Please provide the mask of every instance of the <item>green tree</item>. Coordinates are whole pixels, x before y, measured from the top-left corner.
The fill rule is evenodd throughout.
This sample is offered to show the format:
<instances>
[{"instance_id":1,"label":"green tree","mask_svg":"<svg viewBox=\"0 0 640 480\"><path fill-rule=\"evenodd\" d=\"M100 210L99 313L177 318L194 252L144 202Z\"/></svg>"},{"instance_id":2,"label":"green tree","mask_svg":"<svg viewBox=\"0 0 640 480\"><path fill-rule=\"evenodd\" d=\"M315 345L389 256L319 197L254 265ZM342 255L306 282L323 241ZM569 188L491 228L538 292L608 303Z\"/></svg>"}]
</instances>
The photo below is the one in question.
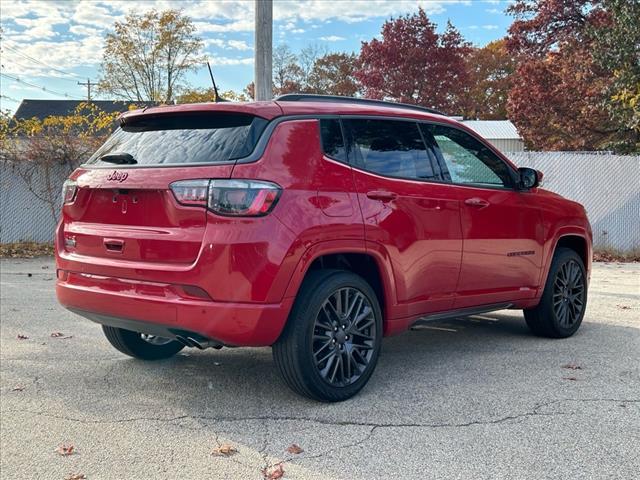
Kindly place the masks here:
<instances>
[{"instance_id":1,"label":"green tree","mask_svg":"<svg viewBox=\"0 0 640 480\"><path fill-rule=\"evenodd\" d=\"M507 119L507 104L508 94L512 84L512 76L516 67L516 62L513 56L507 52L505 39L491 42L482 48L475 48L466 59L469 79L463 115L467 118L487 120Z\"/></svg>"},{"instance_id":2,"label":"green tree","mask_svg":"<svg viewBox=\"0 0 640 480\"><path fill-rule=\"evenodd\" d=\"M152 10L144 14L130 13L123 22L115 22L114 31L106 34L98 91L120 98L136 101L152 101L169 103L184 84L185 74L201 65L205 61L201 54L203 42L195 33L195 27L190 18L175 10L158 11Z\"/></svg>"},{"instance_id":3,"label":"green tree","mask_svg":"<svg viewBox=\"0 0 640 480\"><path fill-rule=\"evenodd\" d=\"M357 65L357 56L352 53L330 53L322 56L316 59L308 76L304 91L310 93L346 96L354 96L360 91L360 85L354 75Z\"/></svg>"},{"instance_id":4,"label":"green tree","mask_svg":"<svg viewBox=\"0 0 640 480\"><path fill-rule=\"evenodd\" d=\"M608 86L604 103L612 119L624 127L609 146L616 150L624 152L640 151L640 25L640 1L626 0L605 0L604 5L609 16L601 24L590 29L589 36L593 44L593 56L596 64L604 70L612 73L612 80Z\"/></svg>"}]
</instances>

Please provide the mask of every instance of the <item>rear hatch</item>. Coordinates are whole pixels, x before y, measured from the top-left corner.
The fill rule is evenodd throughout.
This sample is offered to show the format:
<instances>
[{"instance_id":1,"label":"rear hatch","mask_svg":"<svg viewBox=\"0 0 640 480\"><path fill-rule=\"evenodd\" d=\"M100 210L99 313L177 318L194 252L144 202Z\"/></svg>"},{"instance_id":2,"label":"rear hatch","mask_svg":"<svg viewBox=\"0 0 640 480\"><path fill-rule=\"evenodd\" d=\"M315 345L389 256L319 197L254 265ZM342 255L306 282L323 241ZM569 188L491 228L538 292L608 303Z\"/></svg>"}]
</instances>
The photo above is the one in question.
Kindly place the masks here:
<instances>
[{"instance_id":1,"label":"rear hatch","mask_svg":"<svg viewBox=\"0 0 640 480\"><path fill-rule=\"evenodd\" d=\"M63 212L62 246L68 252L82 256L162 263L191 263L196 259L200 250L206 225L206 208L180 205L171 189L171 183L192 179L229 178L236 160L248 156L253 150L267 122L265 119L244 113L224 112L188 112L182 114L144 115L127 119L83 167L73 173L70 188L75 189L72 200L64 205Z\"/></svg>"}]
</instances>

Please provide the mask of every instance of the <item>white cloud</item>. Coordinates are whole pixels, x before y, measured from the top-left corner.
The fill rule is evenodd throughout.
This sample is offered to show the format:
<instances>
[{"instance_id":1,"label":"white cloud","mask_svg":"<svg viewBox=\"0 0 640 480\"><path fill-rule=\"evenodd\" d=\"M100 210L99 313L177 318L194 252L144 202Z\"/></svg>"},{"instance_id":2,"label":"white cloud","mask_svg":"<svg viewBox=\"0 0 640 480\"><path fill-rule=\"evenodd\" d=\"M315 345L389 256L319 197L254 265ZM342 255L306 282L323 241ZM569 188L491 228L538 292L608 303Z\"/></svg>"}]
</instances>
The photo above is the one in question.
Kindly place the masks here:
<instances>
[{"instance_id":1,"label":"white cloud","mask_svg":"<svg viewBox=\"0 0 640 480\"><path fill-rule=\"evenodd\" d=\"M83 0L77 4L72 20L76 23L83 25L89 25L99 27L103 29L108 29L112 27L115 21L119 21L123 19L124 15L117 15L108 8L94 2L86 0Z\"/></svg>"},{"instance_id":2,"label":"white cloud","mask_svg":"<svg viewBox=\"0 0 640 480\"><path fill-rule=\"evenodd\" d=\"M490 8L492 9L488 9L484 10L488 13L495 14L501 14L505 13L501 10L496 8Z\"/></svg>"},{"instance_id":3,"label":"white cloud","mask_svg":"<svg viewBox=\"0 0 640 480\"><path fill-rule=\"evenodd\" d=\"M217 38L208 38L204 40L205 49L207 47L216 46L214 47L224 48L225 44L225 41L221 39Z\"/></svg>"},{"instance_id":4,"label":"white cloud","mask_svg":"<svg viewBox=\"0 0 640 480\"><path fill-rule=\"evenodd\" d=\"M253 31L254 25L253 19L241 19L241 20L220 24L199 20L193 22L199 33L216 32L238 32Z\"/></svg>"},{"instance_id":5,"label":"white cloud","mask_svg":"<svg viewBox=\"0 0 640 480\"><path fill-rule=\"evenodd\" d=\"M170 8L178 8L191 17L199 35L204 36L207 49L221 49L227 51L248 52L253 49L249 42L234 37L250 34L254 28L254 0L77 0L53 1L31 0L0 0L2 4L3 43L59 69L69 71L78 66L98 66L102 57L102 47L105 32L112 29L114 22L123 19L128 12L143 13L153 8L160 11ZM468 0L356 0L335 2L323 0L279 0L274 3L274 20L277 38L300 34L312 29L325 28L327 23L350 23L387 18L413 12L420 6L429 14L443 13L449 4L456 3L470 4ZM3 57L7 73L28 76L44 75L52 77L50 69L5 51ZM251 65L253 58L235 58L224 56L213 57L213 65ZM319 39L328 42L336 42L346 39L338 35L325 35ZM499 27L486 25L478 28L493 29Z\"/></svg>"},{"instance_id":6,"label":"white cloud","mask_svg":"<svg viewBox=\"0 0 640 480\"><path fill-rule=\"evenodd\" d=\"M227 42L228 48L243 51L251 50L254 49L245 42L246 41L241 40L230 40Z\"/></svg>"},{"instance_id":7,"label":"white cloud","mask_svg":"<svg viewBox=\"0 0 640 480\"><path fill-rule=\"evenodd\" d=\"M88 27L83 25L73 25L69 28L69 32L70 32L76 35L85 36L93 36L100 35L101 31L95 28Z\"/></svg>"},{"instance_id":8,"label":"white cloud","mask_svg":"<svg viewBox=\"0 0 640 480\"><path fill-rule=\"evenodd\" d=\"M18 25L24 27L24 30L20 33L23 37L37 39L47 39L56 36L57 34L53 29L53 24L44 17L40 17L38 18L17 18L13 21Z\"/></svg>"},{"instance_id":9,"label":"white cloud","mask_svg":"<svg viewBox=\"0 0 640 480\"><path fill-rule=\"evenodd\" d=\"M499 28L499 26L497 25L483 25L482 28L486 30L495 30Z\"/></svg>"},{"instance_id":10,"label":"white cloud","mask_svg":"<svg viewBox=\"0 0 640 480\"><path fill-rule=\"evenodd\" d=\"M318 37L320 38L318 39L329 42L334 42L346 40L346 38L344 37L339 36L335 35L331 35L329 36Z\"/></svg>"},{"instance_id":11,"label":"white cloud","mask_svg":"<svg viewBox=\"0 0 640 480\"><path fill-rule=\"evenodd\" d=\"M232 58L219 56L217 57L211 57L210 61L212 65L222 66L233 65L253 65L254 60L252 57L242 58Z\"/></svg>"},{"instance_id":12,"label":"white cloud","mask_svg":"<svg viewBox=\"0 0 640 480\"><path fill-rule=\"evenodd\" d=\"M243 40L226 40L219 38L206 38L204 40L205 48L212 47L216 47L228 50L232 50L247 51L254 49Z\"/></svg>"}]
</instances>

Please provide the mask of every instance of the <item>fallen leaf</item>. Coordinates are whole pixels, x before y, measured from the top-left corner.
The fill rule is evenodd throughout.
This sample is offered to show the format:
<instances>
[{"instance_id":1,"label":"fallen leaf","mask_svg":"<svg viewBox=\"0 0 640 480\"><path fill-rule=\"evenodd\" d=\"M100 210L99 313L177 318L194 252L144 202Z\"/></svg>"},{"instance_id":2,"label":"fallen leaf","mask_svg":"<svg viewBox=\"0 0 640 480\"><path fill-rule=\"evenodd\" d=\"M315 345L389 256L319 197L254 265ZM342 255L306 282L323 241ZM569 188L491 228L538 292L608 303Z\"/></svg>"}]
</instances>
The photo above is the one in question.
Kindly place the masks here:
<instances>
[{"instance_id":1,"label":"fallen leaf","mask_svg":"<svg viewBox=\"0 0 640 480\"><path fill-rule=\"evenodd\" d=\"M281 463L280 463L275 466L271 468L266 468L261 471L265 480L277 480L283 477L284 473L285 473L283 467Z\"/></svg>"},{"instance_id":2,"label":"fallen leaf","mask_svg":"<svg viewBox=\"0 0 640 480\"><path fill-rule=\"evenodd\" d=\"M74 446L73 445L69 445L61 444L63 445L59 445L56 449L55 452L62 456L68 456L77 453Z\"/></svg>"},{"instance_id":3,"label":"fallen leaf","mask_svg":"<svg viewBox=\"0 0 640 480\"><path fill-rule=\"evenodd\" d=\"M81 473L73 473L75 474L71 474L67 477L65 477L65 480L86 480L87 478L85 474Z\"/></svg>"},{"instance_id":4,"label":"fallen leaf","mask_svg":"<svg viewBox=\"0 0 640 480\"><path fill-rule=\"evenodd\" d=\"M631 307L627 305L617 305L618 308L625 310L631 309Z\"/></svg>"},{"instance_id":5,"label":"fallen leaf","mask_svg":"<svg viewBox=\"0 0 640 480\"><path fill-rule=\"evenodd\" d=\"M574 364L565 364L567 365L563 365L562 368L574 370L578 370L582 369L582 367L578 365Z\"/></svg>"},{"instance_id":6,"label":"fallen leaf","mask_svg":"<svg viewBox=\"0 0 640 480\"><path fill-rule=\"evenodd\" d=\"M18 334L17 337L17 339L21 340L25 340L30 338L26 335L22 334Z\"/></svg>"},{"instance_id":7,"label":"fallen leaf","mask_svg":"<svg viewBox=\"0 0 640 480\"><path fill-rule=\"evenodd\" d=\"M228 456L226 457L233 455L239 451L236 448L231 445L227 444L224 444L214 449L211 454L213 455L220 456Z\"/></svg>"},{"instance_id":8,"label":"fallen leaf","mask_svg":"<svg viewBox=\"0 0 640 480\"><path fill-rule=\"evenodd\" d=\"M22 391L26 388L22 385L17 385L12 388L12 391Z\"/></svg>"},{"instance_id":9,"label":"fallen leaf","mask_svg":"<svg viewBox=\"0 0 640 480\"><path fill-rule=\"evenodd\" d=\"M73 338L73 335L69 335L65 336L62 332L52 332L50 336L54 338L69 339Z\"/></svg>"},{"instance_id":10,"label":"fallen leaf","mask_svg":"<svg viewBox=\"0 0 640 480\"><path fill-rule=\"evenodd\" d=\"M221 366L221 363L219 362L213 362L213 365L216 366Z\"/></svg>"},{"instance_id":11,"label":"fallen leaf","mask_svg":"<svg viewBox=\"0 0 640 480\"><path fill-rule=\"evenodd\" d=\"M576 381L579 380L575 377L563 377L563 379L571 381Z\"/></svg>"},{"instance_id":12,"label":"fallen leaf","mask_svg":"<svg viewBox=\"0 0 640 480\"><path fill-rule=\"evenodd\" d=\"M292 444L287 448L287 452L293 454L300 454L305 451L297 444Z\"/></svg>"}]
</instances>

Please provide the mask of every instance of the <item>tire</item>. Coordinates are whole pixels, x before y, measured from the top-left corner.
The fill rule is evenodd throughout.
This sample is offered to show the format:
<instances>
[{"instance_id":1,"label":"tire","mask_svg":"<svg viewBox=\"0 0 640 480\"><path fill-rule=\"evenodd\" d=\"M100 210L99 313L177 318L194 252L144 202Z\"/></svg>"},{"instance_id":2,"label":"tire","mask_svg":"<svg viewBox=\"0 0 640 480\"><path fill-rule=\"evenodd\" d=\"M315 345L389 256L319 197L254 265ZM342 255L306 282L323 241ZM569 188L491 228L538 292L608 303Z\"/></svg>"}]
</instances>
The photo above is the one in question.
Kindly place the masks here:
<instances>
[{"instance_id":1,"label":"tire","mask_svg":"<svg viewBox=\"0 0 640 480\"><path fill-rule=\"evenodd\" d=\"M142 334L124 329L103 325L102 328L107 339L111 345L121 352L127 355L138 359L149 360L157 360L169 358L175 355L184 348L184 345L174 340L164 339L165 343L157 342L162 337L152 337L148 340L143 339ZM156 340L157 344L151 343Z\"/></svg>"},{"instance_id":2,"label":"tire","mask_svg":"<svg viewBox=\"0 0 640 480\"><path fill-rule=\"evenodd\" d=\"M539 336L551 338L565 338L574 334L580 326L585 313L587 302L587 281L586 272L583 261L575 251L568 248L561 247L557 249L554 255L540 303L535 308L523 310L527 325L533 333Z\"/></svg>"},{"instance_id":3,"label":"tire","mask_svg":"<svg viewBox=\"0 0 640 480\"><path fill-rule=\"evenodd\" d=\"M380 351L382 335L382 314L375 292L363 278L350 272L338 270L321 270L310 272L302 284L282 335L273 346L274 361L288 386L298 394L323 402L336 402L345 400L357 394L365 385L374 371ZM340 317L336 312L349 313L347 317Z\"/></svg>"}]
</instances>

